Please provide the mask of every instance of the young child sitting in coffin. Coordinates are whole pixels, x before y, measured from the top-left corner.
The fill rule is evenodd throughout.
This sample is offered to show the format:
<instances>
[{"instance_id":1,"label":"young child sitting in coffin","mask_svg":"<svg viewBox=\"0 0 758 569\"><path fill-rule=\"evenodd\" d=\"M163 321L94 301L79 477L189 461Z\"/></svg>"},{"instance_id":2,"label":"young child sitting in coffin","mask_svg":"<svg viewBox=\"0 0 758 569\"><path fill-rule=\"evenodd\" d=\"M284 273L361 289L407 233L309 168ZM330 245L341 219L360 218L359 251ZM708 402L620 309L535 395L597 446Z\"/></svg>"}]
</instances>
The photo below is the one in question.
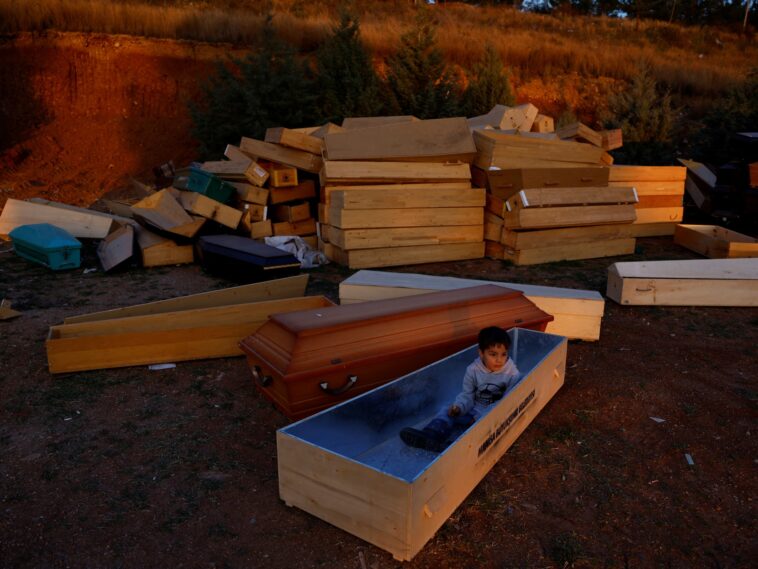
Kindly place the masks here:
<instances>
[{"instance_id":1,"label":"young child sitting in coffin","mask_svg":"<svg viewBox=\"0 0 758 569\"><path fill-rule=\"evenodd\" d=\"M510 339L506 331L498 327L488 327L481 330L478 335L479 357L467 367L463 380L462 390L450 407L443 407L434 418L422 430L409 427L401 430L400 437L409 446L441 453L452 442L451 435L456 436L472 424L486 411L487 407L502 398L509 388L516 384L520 375L515 363L508 356Z\"/></svg>"}]
</instances>

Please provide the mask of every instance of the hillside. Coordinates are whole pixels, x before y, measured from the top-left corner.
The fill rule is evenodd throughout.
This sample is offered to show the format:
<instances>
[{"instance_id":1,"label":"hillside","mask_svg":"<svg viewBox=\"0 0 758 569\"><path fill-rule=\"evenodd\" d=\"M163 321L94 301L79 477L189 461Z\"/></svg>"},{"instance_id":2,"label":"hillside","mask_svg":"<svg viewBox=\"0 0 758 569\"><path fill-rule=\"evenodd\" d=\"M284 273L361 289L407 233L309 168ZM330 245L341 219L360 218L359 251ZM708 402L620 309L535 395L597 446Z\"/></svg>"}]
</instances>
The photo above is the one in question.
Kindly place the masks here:
<instances>
[{"instance_id":1,"label":"hillside","mask_svg":"<svg viewBox=\"0 0 758 569\"><path fill-rule=\"evenodd\" d=\"M196 142L191 139L187 102L197 97L215 62L254 49L264 17L245 2L229 2L226 10L199 5L171 7L123 3L105 10L102 4L75 0L41 2L37 11L6 0L0 0L1 27L7 34L0 45L0 198L40 196L87 205L106 192L126 186L129 176L146 176L154 166L170 159L181 165L196 156ZM641 61L648 62L661 86L670 89L690 129L697 129L697 119L729 88L740 83L758 57L758 50L751 38L723 30L614 19L526 14L507 8L480 7L452 3L435 7L438 46L463 85L468 71L488 41L493 43L511 72L511 80L519 102L529 101L556 118L571 113L589 125L597 125L610 95L625 88ZM387 2L361 5L361 34L380 73L412 20L412 6L406 3ZM279 1L275 6L274 27L306 57L312 55L335 21L335 10L321 3L307 6Z\"/></svg>"}]
</instances>

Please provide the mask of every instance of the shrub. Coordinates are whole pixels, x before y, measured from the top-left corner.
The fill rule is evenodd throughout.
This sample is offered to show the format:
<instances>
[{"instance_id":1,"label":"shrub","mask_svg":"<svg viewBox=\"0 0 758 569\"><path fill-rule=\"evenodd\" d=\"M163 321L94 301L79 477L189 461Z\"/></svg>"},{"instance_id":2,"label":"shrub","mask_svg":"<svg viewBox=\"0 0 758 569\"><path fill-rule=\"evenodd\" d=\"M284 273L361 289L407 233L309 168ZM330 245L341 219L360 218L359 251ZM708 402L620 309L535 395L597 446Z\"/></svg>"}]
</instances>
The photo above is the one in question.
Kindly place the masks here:
<instances>
[{"instance_id":1,"label":"shrub","mask_svg":"<svg viewBox=\"0 0 758 569\"><path fill-rule=\"evenodd\" d=\"M436 28L427 9L420 9L417 14L414 27L400 38L400 49L388 62L388 85L396 107L396 112L413 115L421 119L456 116L460 113L460 97L456 82L447 69L442 53L436 46Z\"/></svg>"},{"instance_id":2,"label":"shrub","mask_svg":"<svg viewBox=\"0 0 758 569\"><path fill-rule=\"evenodd\" d=\"M267 128L276 126L299 127L314 120L315 110L312 79L308 76L307 68L295 57L294 50L280 39L273 28L270 15L260 33L264 43L259 51L242 59L230 59L229 63L218 63L216 74L203 87L203 95L200 102L189 104L193 123L193 135L199 140L202 157L211 158L220 156L226 144L238 141L241 136L263 139Z\"/></svg>"},{"instance_id":3,"label":"shrub","mask_svg":"<svg viewBox=\"0 0 758 569\"><path fill-rule=\"evenodd\" d=\"M359 37L359 20L347 7L343 7L340 13L340 22L333 30L332 35L319 49L317 55L317 68L318 102L319 112L323 120L339 123L346 117L355 116L372 116L381 114L385 105L380 94L380 85L369 55Z\"/></svg>"},{"instance_id":4,"label":"shrub","mask_svg":"<svg viewBox=\"0 0 758 569\"><path fill-rule=\"evenodd\" d=\"M488 113L496 104L501 104L511 106L515 104L515 99L510 82L510 75L503 65L501 57L492 43L488 42L482 59L474 65L471 71L471 80L463 96L462 111L467 116L473 116Z\"/></svg>"},{"instance_id":5,"label":"shrub","mask_svg":"<svg viewBox=\"0 0 758 569\"><path fill-rule=\"evenodd\" d=\"M648 64L641 63L628 89L617 93L609 102L610 117L606 119L606 126L610 128L622 128L624 146L612 153L617 163L628 164L653 165L672 163L674 156L674 133L676 126L676 115L678 111L674 107L669 92L661 92Z\"/></svg>"}]
</instances>

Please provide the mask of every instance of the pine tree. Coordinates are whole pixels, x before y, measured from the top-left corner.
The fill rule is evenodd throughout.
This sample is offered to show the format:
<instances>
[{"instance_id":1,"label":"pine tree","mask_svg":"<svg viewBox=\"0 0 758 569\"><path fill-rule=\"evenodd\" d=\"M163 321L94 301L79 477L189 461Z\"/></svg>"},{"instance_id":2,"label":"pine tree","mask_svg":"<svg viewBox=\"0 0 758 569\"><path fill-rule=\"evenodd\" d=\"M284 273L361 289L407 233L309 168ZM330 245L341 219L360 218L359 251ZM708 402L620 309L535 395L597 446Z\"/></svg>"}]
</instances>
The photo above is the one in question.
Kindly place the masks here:
<instances>
[{"instance_id":1,"label":"pine tree","mask_svg":"<svg viewBox=\"0 0 758 569\"><path fill-rule=\"evenodd\" d=\"M269 16L262 31L263 45L259 51L242 59L231 58L227 63L218 63L216 73L203 87L201 102L190 104L190 111L193 122L193 135L199 140L202 157L219 157L228 143L238 141L241 136L263 139L267 128L275 126L298 127L314 120L315 110L313 91L313 81L309 76L306 67L296 59L293 48L281 40L274 30Z\"/></svg>"},{"instance_id":2,"label":"pine tree","mask_svg":"<svg viewBox=\"0 0 758 569\"><path fill-rule=\"evenodd\" d=\"M417 15L414 28L401 37L399 51L388 61L389 70L387 80L390 93L399 113L413 115L421 119L456 116L460 113L460 96L455 80L447 69L441 51L436 47L435 26L427 9L420 9Z\"/></svg>"},{"instance_id":3,"label":"pine tree","mask_svg":"<svg viewBox=\"0 0 758 569\"><path fill-rule=\"evenodd\" d=\"M360 39L359 21L347 5L342 7L340 14L340 23L333 29L332 36L318 49L317 62L318 108L323 122L328 121L339 123L346 117L355 116L373 116L381 114L385 106L380 93L380 84L369 55Z\"/></svg>"},{"instance_id":4,"label":"pine tree","mask_svg":"<svg viewBox=\"0 0 758 569\"><path fill-rule=\"evenodd\" d=\"M475 64L471 71L472 78L463 96L462 111L467 116L474 116L487 113L497 104L511 106L515 104L515 97L511 87L509 74L503 65L500 56L492 43L487 43L484 54L481 60Z\"/></svg>"},{"instance_id":5,"label":"pine tree","mask_svg":"<svg viewBox=\"0 0 758 569\"><path fill-rule=\"evenodd\" d=\"M675 147L673 140L677 124L676 116L678 111L675 109L669 92L661 92L649 66L643 63L639 68L628 89L613 96L609 102L610 119L606 120L606 126L610 128L621 128L625 145L612 153L618 163L647 165L666 164L673 161Z\"/></svg>"}]
</instances>

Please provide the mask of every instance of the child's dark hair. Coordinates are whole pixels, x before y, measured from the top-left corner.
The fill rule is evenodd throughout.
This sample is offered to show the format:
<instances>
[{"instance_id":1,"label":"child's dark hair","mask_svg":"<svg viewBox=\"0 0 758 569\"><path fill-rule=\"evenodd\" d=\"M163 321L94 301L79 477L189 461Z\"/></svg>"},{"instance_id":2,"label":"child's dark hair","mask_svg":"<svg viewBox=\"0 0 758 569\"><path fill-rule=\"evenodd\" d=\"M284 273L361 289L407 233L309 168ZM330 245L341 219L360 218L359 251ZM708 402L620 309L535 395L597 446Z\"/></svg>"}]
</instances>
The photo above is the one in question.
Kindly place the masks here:
<instances>
[{"instance_id":1,"label":"child's dark hair","mask_svg":"<svg viewBox=\"0 0 758 569\"><path fill-rule=\"evenodd\" d=\"M492 326L481 329L478 335L478 341L479 349L483 351L493 346L500 344L504 345L506 349L510 349L510 338L505 330L496 326Z\"/></svg>"}]
</instances>

